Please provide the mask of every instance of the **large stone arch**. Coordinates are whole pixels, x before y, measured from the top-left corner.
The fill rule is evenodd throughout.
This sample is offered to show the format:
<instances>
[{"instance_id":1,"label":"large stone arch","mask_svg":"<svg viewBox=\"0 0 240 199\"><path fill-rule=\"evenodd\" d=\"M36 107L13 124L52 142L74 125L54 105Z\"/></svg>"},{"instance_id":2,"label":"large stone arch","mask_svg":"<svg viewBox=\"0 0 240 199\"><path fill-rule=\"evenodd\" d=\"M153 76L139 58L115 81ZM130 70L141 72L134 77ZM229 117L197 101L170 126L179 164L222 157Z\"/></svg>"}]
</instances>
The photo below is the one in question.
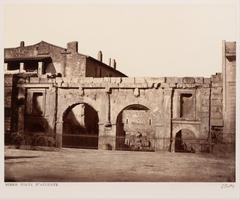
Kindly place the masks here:
<instances>
[{"instance_id":1,"label":"large stone arch","mask_svg":"<svg viewBox=\"0 0 240 199\"><path fill-rule=\"evenodd\" d=\"M80 103L75 103L71 105L63 112L62 117L62 144L65 148L66 147L97 149L98 147L99 125L98 127L99 120L98 113L92 106L87 103L83 102L78 102Z\"/></svg>"},{"instance_id":2,"label":"large stone arch","mask_svg":"<svg viewBox=\"0 0 240 199\"><path fill-rule=\"evenodd\" d=\"M144 122L148 122L150 116L151 110L147 106L140 104L130 104L121 109L121 110L118 114L117 118L116 119L116 149L119 150L152 150L151 145L150 136L152 129L147 124L146 126ZM128 121L127 117L130 116ZM136 142L139 141L139 143ZM129 121L132 120L131 122Z\"/></svg>"},{"instance_id":3,"label":"large stone arch","mask_svg":"<svg viewBox=\"0 0 240 199\"><path fill-rule=\"evenodd\" d=\"M84 103L89 105L90 106L98 112L98 116L99 115L99 111L100 109L98 105L95 101L90 98L86 97L81 98L75 97L70 100L64 101L61 103L61 106L58 106L58 115L57 113L58 117L57 120L62 122L62 118L65 111L70 108L75 106L75 105Z\"/></svg>"},{"instance_id":4,"label":"large stone arch","mask_svg":"<svg viewBox=\"0 0 240 199\"><path fill-rule=\"evenodd\" d=\"M139 101L138 99L138 101L134 102L136 101L132 101L131 103L127 103L119 104L117 107L116 105L112 111L111 116L111 120L113 123L114 124L117 120L118 115L125 109L132 106L133 105L139 105L146 108L146 109L150 109L148 110L152 111L152 107L151 104L144 100Z\"/></svg>"}]
</instances>

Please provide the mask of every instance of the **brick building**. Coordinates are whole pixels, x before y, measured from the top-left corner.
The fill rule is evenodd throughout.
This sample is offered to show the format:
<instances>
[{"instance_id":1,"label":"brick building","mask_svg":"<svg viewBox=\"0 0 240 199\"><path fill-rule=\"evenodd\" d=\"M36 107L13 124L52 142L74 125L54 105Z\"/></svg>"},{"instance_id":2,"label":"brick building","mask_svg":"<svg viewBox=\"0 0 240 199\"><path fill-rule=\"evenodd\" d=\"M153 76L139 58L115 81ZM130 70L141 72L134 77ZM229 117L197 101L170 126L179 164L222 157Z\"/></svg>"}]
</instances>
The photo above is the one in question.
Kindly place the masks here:
<instances>
[{"instance_id":1,"label":"brick building","mask_svg":"<svg viewBox=\"0 0 240 199\"><path fill-rule=\"evenodd\" d=\"M66 49L43 42L30 46L25 46L23 41L18 48L8 48L4 49L5 63L5 133L6 143L13 141L12 135L21 137L21 145L49 145L50 141L56 147L68 147L122 150L143 150L156 151L160 150L181 151L206 151L214 143L235 143L235 122L236 46L235 42L223 42L223 73L217 73L209 78L203 77L178 77L140 78L128 77L116 69L116 60L110 60L111 64L107 65L102 62L102 53L98 52L98 59L78 53L78 47L77 42L69 42Z\"/></svg>"}]
</instances>

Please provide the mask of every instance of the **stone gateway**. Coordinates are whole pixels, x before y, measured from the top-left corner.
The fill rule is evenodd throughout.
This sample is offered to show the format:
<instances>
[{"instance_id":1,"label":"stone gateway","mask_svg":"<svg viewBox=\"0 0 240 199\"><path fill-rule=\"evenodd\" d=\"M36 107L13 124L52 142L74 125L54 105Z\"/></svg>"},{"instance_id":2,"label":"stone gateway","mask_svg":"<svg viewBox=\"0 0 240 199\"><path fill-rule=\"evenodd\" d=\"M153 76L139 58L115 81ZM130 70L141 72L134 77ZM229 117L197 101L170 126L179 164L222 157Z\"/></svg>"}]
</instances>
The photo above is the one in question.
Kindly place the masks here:
<instances>
[{"instance_id":1,"label":"stone gateway","mask_svg":"<svg viewBox=\"0 0 240 199\"><path fill-rule=\"evenodd\" d=\"M110 60L109 65L102 62L103 52L99 51L97 59L78 53L78 42L69 42L66 48L62 48L43 41L34 45L25 46L23 41L18 48L4 48L5 76L5 143L17 143L21 145L32 145L97 149L120 150L134 150L155 151L162 150L176 152L189 152L210 151L213 144L222 143L235 143L236 71L236 42L223 42L223 60L222 73L217 73L209 77L162 77L156 78L148 77L144 78L128 77L117 69L116 60Z\"/></svg>"}]
</instances>

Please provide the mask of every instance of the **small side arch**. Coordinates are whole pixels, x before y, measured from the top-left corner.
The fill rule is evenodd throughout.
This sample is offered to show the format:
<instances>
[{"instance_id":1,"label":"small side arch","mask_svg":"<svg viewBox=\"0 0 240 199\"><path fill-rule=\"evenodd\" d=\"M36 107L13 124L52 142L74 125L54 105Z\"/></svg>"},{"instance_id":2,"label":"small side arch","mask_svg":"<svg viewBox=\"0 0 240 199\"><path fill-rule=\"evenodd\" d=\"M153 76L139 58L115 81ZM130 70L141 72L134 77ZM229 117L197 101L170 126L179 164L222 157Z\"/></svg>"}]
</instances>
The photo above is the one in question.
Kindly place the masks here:
<instances>
[{"instance_id":1,"label":"small side arch","mask_svg":"<svg viewBox=\"0 0 240 199\"><path fill-rule=\"evenodd\" d=\"M175 133L174 140L175 140L174 145L175 152L195 152L196 150L196 139L197 139L195 134L192 130L186 129L180 129Z\"/></svg>"},{"instance_id":2,"label":"small side arch","mask_svg":"<svg viewBox=\"0 0 240 199\"><path fill-rule=\"evenodd\" d=\"M196 138L199 138L199 134L200 134L198 127L199 126L184 124L179 124L173 128L172 133L172 137L175 137L178 132L183 129L185 129L189 130L193 132Z\"/></svg>"}]
</instances>

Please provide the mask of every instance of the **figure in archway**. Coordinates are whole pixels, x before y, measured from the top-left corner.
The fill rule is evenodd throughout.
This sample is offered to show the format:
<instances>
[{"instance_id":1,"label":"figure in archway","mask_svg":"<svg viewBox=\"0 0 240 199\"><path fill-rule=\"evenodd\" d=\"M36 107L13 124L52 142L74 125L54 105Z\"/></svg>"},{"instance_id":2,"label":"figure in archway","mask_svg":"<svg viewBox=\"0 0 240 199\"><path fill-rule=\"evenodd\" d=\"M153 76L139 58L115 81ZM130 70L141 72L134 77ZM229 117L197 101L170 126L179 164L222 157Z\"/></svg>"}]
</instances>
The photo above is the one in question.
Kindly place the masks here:
<instances>
[{"instance_id":1,"label":"figure in archway","mask_svg":"<svg viewBox=\"0 0 240 199\"><path fill-rule=\"evenodd\" d=\"M175 140L175 152L189 152L194 153L195 151L194 142L196 138L193 132L187 129L182 129L176 133Z\"/></svg>"}]
</instances>

